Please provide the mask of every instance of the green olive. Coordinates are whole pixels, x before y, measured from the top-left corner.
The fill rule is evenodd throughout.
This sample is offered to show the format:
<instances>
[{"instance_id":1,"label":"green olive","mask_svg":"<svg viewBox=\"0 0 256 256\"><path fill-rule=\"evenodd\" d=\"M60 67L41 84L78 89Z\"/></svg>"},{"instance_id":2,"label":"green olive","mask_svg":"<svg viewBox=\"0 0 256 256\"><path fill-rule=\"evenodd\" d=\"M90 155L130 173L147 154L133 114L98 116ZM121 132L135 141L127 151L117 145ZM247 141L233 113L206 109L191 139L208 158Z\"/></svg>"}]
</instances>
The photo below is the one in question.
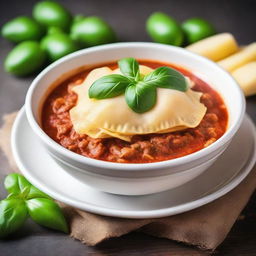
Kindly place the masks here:
<instances>
[{"instance_id":1,"label":"green olive","mask_svg":"<svg viewBox=\"0 0 256 256\"><path fill-rule=\"evenodd\" d=\"M47 31L48 36L49 35L52 34L60 33L64 33L62 29L58 27L49 27Z\"/></svg>"},{"instance_id":2,"label":"green olive","mask_svg":"<svg viewBox=\"0 0 256 256\"><path fill-rule=\"evenodd\" d=\"M34 20L28 17L24 16L20 16L10 21L3 25L1 33L2 33L2 36L12 42L17 43L28 40L39 40L42 36L44 33L44 29Z\"/></svg>"},{"instance_id":3,"label":"green olive","mask_svg":"<svg viewBox=\"0 0 256 256\"><path fill-rule=\"evenodd\" d=\"M36 4L33 9L33 17L41 24L48 27L53 26L61 28L64 30L68 30L72 20L72 17L68 10L58 3L53 1L41 1Z\"/></svg>"},{"instance_id":4,"label":"green olive","mask_svg":"<svg viewBox=\"0 0 256 256\"><path fill-rule=\"evenodd\" d=\"M17 45L8 55L5 60L4 65L6 71L12 74L19 76L23 76L28 75L34 72L43 66L45 59L46 56L44 51L40 48L40 44L38 42L34 41L26 41Z\"/></svg>"},{"instance_id":5,"label":"green olive","mask_svg":"<svg viewBox=\"0 0 256 256\"><path fill-rule=\"evenodd\" d=\"M178 23L174 19L163 13L159 12L155 12L147 19L146 26L147 31L150 36L155 42L172 45L179 46L182 44L183 40L183 33L181 28Z\"/></svg>"},{"instance_id":6,"label":"green olive","mask_svg":"<svg viewBox=\"0 0 256 256\"><path fill-rule=\"evenodd\" d=\"M79 15L74 16L72 23L72 26L76 23L81 21L86 17L84 16L79 14Z\"/></svg>"},{"instance_id":7,"label":"green olive","mask_svg":"<svg viewBox=\"0 0 256 256\"><path fill-rule=\"evenodd\" d=\"M41 44L42 49L47 53L48 57L49 60L53 62L54 61L62 57L79 49L79 48L75 42L66 34L57 31L53 31L53 29L51 29L48 35L42 39Z\"/></svg>"},{"instance_id":8,"label":"green olive","mask_svg":"<svg viewBox=\"0 0 256 256\"><path fill-rule=\"evenodd\" d=\"M215 29L212 24L211 24L207 21L201 18L192 18L187 20L182 24L182 28L184 32L186 39L187 43L189 44L194 43L198 41L207 37L211 36L216 33Z\"/></svg>"},{"instance_id":9,"label":"green olive","mask_svg":"<svg viewBox=\"0 0 256 256\"><path fill-rule=\"evenodd\" d=\"M82 18L76 19L71 28L71 37L78 42L83 46L86 47L104 44L115 42L116 38L115 34L113 30L105 21L100 18L95 16L90 16L92 17L88 17L81 19Z\"/></svg>"}]
</instances>

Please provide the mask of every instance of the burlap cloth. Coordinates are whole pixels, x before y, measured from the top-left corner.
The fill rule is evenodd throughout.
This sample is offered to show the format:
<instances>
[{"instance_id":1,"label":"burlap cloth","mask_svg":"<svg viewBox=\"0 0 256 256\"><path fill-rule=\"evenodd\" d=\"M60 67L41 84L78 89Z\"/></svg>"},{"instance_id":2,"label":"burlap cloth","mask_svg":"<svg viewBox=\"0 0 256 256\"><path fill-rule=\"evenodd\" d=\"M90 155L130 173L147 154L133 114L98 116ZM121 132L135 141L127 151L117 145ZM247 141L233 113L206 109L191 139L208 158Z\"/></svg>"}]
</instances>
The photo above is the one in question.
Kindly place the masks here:
<instances>
[{"instance_id":1,"label":"burlap cloth","mask_svg":"<svg viewBox=\"0 0 256 256\"><path fill-rule=\"evenodd\" d=\"M125 219L102 216L79 210L66 205L61 204L68 218L70 225L71 237L75 238L88 245L95 245L106 239L118 237L133 231L143 232L157 237L161 237L185 243L190 245L194 245L200 248L214 250L225 238L238 217L240 213L247 203L256 186L256 168L254 168L247 178L236 188L221 198L213 202L199 208L179 215L155 219ZM9 172L18 171L12 156L10 145L10 132L16 113L12 113L4 116L4 123L0 131L0 146L5 154L12 168Z\"/></svg>"}]
</instances>

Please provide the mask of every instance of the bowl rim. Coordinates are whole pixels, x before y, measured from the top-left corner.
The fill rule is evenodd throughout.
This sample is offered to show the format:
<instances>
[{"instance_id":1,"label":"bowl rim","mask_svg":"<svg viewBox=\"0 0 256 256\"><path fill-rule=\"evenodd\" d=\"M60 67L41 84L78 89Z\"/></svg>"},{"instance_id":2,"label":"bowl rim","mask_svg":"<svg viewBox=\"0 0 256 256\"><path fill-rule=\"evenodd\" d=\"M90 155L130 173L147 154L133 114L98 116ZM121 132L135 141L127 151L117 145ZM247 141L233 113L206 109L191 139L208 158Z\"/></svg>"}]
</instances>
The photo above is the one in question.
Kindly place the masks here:
<instances>
[{"instance_id":1,"label":"bowl rim","mask_svg":"<svg viewBox=\"0 0 256 256\"><path fill-rule=\"evenodd\" d=\"M115 43L98 46L80 50L70 54L58 60L51 64L42 71L40 73L32 82L28 90L25 101L25 108L28 121L33 130L47 146L54 149L58 154L86 165L89 165L94 167L127 171L145 171L155 169L161 169L175 167L181 165L188 164L191 162L199 159L205 157L226 144L234 135L236 133L242 122L245 111L245 97L240 87L232 76L225 70L216 63L204 57L180 47L148 42L123 42L119 43ZM150 163L122 163L110 162L87 157L81 155L73 152L65 148L56 142L47 135L35 119L32 109L32 105L33 93L36 88L38 83L50 70L63 63L69 60L85 54L90 53L118 48L126 48L129 47L133 48L142 47L151 47L157 49L161 48L166 50L171 49L181 54L189 55L204 62L206 62L216 70L223 73L224 75L229 77L234 86L234 90L236 90L240 96L240 102L238 102L241 111L238 113L238 117L235 121L222 136L218 140L207 147L193 153L174 159Z\"/></svg>"}]
</instances>

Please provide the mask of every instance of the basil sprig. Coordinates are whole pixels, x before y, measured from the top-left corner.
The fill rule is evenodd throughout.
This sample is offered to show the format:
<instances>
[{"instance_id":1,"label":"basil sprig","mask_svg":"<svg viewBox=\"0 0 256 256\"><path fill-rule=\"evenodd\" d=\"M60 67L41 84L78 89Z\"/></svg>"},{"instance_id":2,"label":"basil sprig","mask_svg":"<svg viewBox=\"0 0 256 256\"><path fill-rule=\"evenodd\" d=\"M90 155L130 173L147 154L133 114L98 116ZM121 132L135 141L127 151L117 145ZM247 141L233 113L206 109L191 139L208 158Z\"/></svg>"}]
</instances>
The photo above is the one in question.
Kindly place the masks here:
<instances>
[{"instance_id":1,"label":"basil sprig","mask_svg":"<svg viewBox=\"0 0 256 256\"><path fill-rule=\"evenodd\" d=\"M133 58L124 58L118 61L118 65L122 73L126 76L137 81L140 77L138 76L140 75L139 70L139 63Z\"/></svg>"},{"instance_id":2,"label":"basil sprig","mask_svg":"<svg viewBox=\"0 0 256 256\"><path fill-rule=\"evenodd\" d=\"M117 74L112 74L110 75L104 76L101 78L95 81L91 86L89 90L89 94L90 98L103 99L115 97L120 95L124 93L127 86L130 82L130 81L127 77Z\"/></svg>"},{"instance_id":3,"label":"basil sprig","mask_svg":"<svg viewBox=\"0 0 256 256\"><path fill-rule=\"evenodd\" d=\"M128 106L136 113L143 113L148 111L153 108L156 103L157 97L157 88L163 88L176 90L184 92L188 89L188 85L184 76L176 70L168 67L160 67L145 76L142 76L139 71L139 63L133 58L124 58L118 61L118 65L123 75L115 74L104 76L94 82L89 89L89 98L99 99L98 100L110 98L125 94L125 99Z\"/></svg>"},{"instance_id":4,"label":"basil sprig","mask_svg":"<svg viewBox=\"0 0 256 256\"><path fill-rule=\"evenodd\" d=\"M139 82L139 83L128 86L125 93L125 98L128 105L132 110L138 113L142 113L147 111L151 109L155 105L157 93L156 92L156 87L152 85L148 85L142 82Z\"/></svg>"},{"instance_id":5,"label":"basil sprig","mask_svg":"<svg viewBox=\"0 0 256 256\"><path fill-rule=\"evenodd\" d=\"M60 207L47 195L35 187L29 182L20 174L13 173L7 176L4 183L5 187L9 194L6 199L0 201L0 238L3 238L14 232L24 225L26 220L29 216L37 223L41 225L49 228L59 230L68 233L68 226L64 216Z\"/></svg>"}]
</instances>

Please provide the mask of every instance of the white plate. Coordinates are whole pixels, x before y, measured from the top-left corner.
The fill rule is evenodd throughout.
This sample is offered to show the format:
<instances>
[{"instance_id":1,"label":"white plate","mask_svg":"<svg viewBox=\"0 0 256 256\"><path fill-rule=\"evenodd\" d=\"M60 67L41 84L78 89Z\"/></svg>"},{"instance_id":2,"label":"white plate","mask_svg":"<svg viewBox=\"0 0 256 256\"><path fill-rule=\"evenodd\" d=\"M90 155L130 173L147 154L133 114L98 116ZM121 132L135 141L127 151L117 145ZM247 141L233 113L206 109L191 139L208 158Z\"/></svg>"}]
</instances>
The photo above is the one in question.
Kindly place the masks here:
<instances>
[{"instance_id":1,"label":"white plate","mask_svg":"<svg viewBox=\"0 0 256 256\"><path fill-rule=\"evenodd\" d=\"M15 159L21 171L28 180L37 187L54 198L67 204L83 210L103 215L130 218L154 218L173 215L193 209L208 203L224 195L238 185L248 174L254 165L256 158L256 153L255 149L256 141L256 134L254 125L248 116L246 116L240 129L228 148L218 160L205 172L190 182L171 190L156 194L143 196L121 196L104 193L93 189L89 187L72 177L61 168L53 158L48 155L29 126L23 109L19 114L15 122L13 129L19 132L13 132L12 141L12 147Z\"/></svg>"}]
</instances>

